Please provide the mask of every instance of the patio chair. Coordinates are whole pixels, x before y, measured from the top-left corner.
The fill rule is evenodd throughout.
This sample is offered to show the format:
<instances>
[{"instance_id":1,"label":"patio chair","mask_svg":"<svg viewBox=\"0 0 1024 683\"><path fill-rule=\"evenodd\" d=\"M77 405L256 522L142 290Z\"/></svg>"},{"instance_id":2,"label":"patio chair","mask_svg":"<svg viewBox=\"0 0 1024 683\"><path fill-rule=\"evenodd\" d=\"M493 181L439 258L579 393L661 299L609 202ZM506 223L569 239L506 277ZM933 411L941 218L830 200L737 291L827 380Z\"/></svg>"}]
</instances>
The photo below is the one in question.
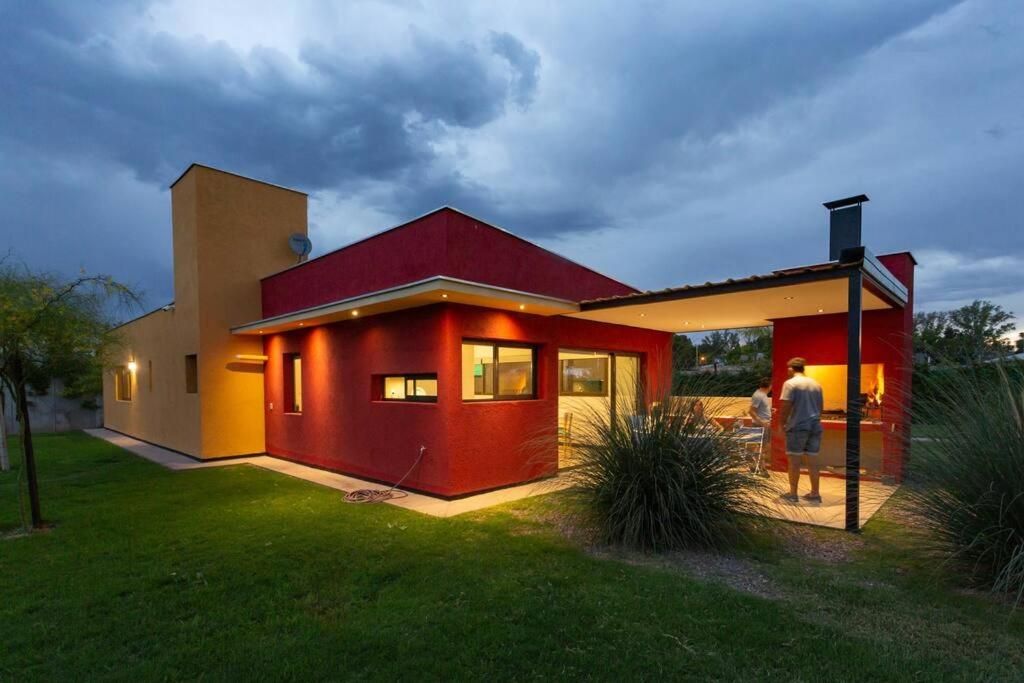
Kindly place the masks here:
<instances>
[{"instance_id":1,"label":"patio chair","mask_svg":"<svg viewBox=\"0 0 1024 683\"><path fill-rule=\"evenodd\" d=\"M563 417L562 423L558 428L558 443L559 449L563 451L565 459L571 458L573 444L572 435L573 413L567 411Z\"/></svg>"},{"instance_id":2,"label":"patio chair","mask_svg":"<svg viewBox=\"0 0 1024 683\"><path fill-rule=\"evenodd\" d=\"M756 446L756 454L751 452L753 463L751 470L752 472L763 476L767 476L767 472L764 468L763 461L765 438L767 431L764 427L754 426L747 427L743 425L743 417L737 417L732 430L736 438L743 446L745 450L754 451L749 447Z\"/></svg>"}]
</instances>

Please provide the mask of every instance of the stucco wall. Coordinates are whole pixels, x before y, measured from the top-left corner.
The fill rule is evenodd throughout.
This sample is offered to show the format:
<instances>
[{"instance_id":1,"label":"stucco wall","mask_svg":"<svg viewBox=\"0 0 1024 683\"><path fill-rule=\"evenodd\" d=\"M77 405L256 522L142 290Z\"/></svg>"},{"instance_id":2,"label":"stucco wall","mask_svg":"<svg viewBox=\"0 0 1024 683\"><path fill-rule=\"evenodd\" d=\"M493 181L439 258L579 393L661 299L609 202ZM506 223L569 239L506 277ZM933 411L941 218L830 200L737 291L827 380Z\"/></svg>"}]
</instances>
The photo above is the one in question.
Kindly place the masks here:
<instances>
[{"instance_id":1,"label":"stucco wall","mask_svg":"<svg viewBox=\"0 0 1024 683\"><path fill-rule=\"evenodd\" d=\"M261 354L261 340L231 335L229 328L261 317L259 278L296 262L286 242L291 233L306 233L306 195L202 166L193 166L171 187L172 207L175 300L173 311L157 311L120 327L125 346L113 365L126 365L131 359L137 363L132 401L116 401L113 392L113 369L106 370L104 378L104 422L109 428L204 459L264 452L262 368L257 364L236 362L235 354ZM190 394L185 391L185 355L198 355L198 393Z\"/></svg>"},{"instance_id":2,"label":"stucco wall","mask_svg":"<svg viewBox=\"0 0 1024 683\"><path fill-rule=\"evenodd\" d=\"M910 299L906 307L864 312L862 320L862 363L883 363L885 367L885 397L882 404L883 458L883 474L898 480L902 478L909 427L907 414L910 399L913 364L912 346L914 265L910 253L899 253L879 257L880 261L909 289ZM786 363L791 357L804 357L810 365L833 365L847 363L847 314L838 314L781 319L774 322L772 390L777 398L787 376ZM786 460L782 436L773 439L772 462L775 469L784 469Z\"/></svg>"},{"instance_id":3,"label":"stucco wall","mask_svg":"<svg viewBox=\"0 0 1024 683\"><path fill-rule=\"evenodd\" d=\"M664 384L671 361L671 334L557 317L545 317L451 304L441 304L271 336L264 340L266 352L267 452L316 465L385 481L394 481L410 467L422 443L428 450L422 464L405 483L412 488L452 496L513 484L553 473L557 467L556 431L558 416L557 360L559 347L643 353L643 370L651 386ZM515 401L462 401L462 339L527 342L538 346L537 399ZM439 380L438 403L398 403L375 401L374 377L389 373L436 373ZM282 413L284 353L302 353L304 410L300 416Z\"/></svg>"},{"instance_id":4,"label":"stucco wall","mask_svg":"<svg viewBox=\"0 0 1024 683\"><path fill-rule=\"evenodd\" d=\"M303 265L266 278L262 283L264 316L268 317L432 277L442 275L575 301L634 292L631 288L508 233L449 209L442 209L415 221L310 261Z\"/></svg>"}]
</instances>

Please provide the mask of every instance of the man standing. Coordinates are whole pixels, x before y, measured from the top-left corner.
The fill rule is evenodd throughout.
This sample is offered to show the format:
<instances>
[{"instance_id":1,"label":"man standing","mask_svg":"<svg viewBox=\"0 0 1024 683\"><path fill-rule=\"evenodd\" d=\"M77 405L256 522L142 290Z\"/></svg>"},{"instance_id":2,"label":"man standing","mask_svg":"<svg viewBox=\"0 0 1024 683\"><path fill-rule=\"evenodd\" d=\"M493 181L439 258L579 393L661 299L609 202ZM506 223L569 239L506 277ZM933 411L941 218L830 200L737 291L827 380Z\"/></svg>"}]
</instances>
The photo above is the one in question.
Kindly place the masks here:
<instances>
[{"instance_id":1,"label":"man standing","mask_svg":"<svg viewBox=\"0 0 1024 683\"><path fill-rule=\"evenodd\" d=\"M819 487L820 464L818 458L822 436L821 415L823 400L822 388L818 382L804 375L806 360L798 357L788 361L787 366L789 378L783 385L780 397L780 417L785 432L790 491L781 498L790 502L799 502L798 489L802 457L807 457L811 491L802 497L809 502L821 502Z\"/></svg>"}]
</instances>

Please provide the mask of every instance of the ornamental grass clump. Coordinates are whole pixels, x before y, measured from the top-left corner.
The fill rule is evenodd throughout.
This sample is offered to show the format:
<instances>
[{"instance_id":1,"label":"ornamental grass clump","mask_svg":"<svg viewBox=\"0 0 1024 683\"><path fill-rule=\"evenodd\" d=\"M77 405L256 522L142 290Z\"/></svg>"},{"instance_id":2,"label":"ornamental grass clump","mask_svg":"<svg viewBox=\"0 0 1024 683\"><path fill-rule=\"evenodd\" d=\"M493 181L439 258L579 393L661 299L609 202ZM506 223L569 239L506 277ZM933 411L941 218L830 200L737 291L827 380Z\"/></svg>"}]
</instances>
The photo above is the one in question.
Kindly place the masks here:
<instances>
[{"instance_id":1,"label":"ornamental grass clump","mask_svg":"<svg viewBox=\"0 0 1024 683\"><path fill-rule=\"evenodd\" d=\"M927 427L927 437L914 443L907 504L941 552L967 573L967 578L995 591L1009 593L1016 606L1024 603L1024 365L998 365L995 374L988 371L982 376L977 369L951 368L917 374L915 382L936 384L932 391L914 393L927 397L917 401L914 410L914 425Z\"/></svg>"},{"instance_id":2,"label":"ornamental grass clump","mask_svg":"<svg viewBox=\"0 0 1024 683\"><path fill-rule=\"evenodd\" d=\"M766 510L760 501L768 496L766 480L751 473L749 457L735 435L702 417L697 398L665 396L641 415L618 415L612 420L606 407L583 411L577 418L574 452L576 467L571 471L582 514L601 542L646 551L662 551L689 548L723 547L739 539L743 528ZM704 400L703 413L712 415L715 407Z\"/></svg>"}]
</instances>

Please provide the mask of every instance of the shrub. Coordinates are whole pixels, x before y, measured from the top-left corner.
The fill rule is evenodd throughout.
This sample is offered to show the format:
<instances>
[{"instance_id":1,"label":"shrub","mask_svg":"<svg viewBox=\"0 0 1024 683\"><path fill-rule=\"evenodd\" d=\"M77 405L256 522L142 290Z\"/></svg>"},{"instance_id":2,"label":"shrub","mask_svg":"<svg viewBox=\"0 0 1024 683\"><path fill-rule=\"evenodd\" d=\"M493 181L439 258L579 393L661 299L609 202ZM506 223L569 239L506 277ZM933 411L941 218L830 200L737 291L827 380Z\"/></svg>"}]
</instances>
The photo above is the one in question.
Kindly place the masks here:
<instances>
[{"instance_id":1,"label":"shrub","mask_svg":"<svg viewBox=\"0 0 1024 683\"><path fill-rule=\"evenodd\" d=\"M765 508L752 493L767 493L766 481L750 473L740 443L731 433L723 432L707 421L693 418L693 399L664 397L644 415L609 418L607 408L594 410L577 418L575 456L579 464L570 472L583 514L602 542L648 551L721 546L736 540L742 528L753 521L750 516L764 514ZM706 414L714 414L714 406L704 406Z\"/></svg>"},{"instance_id":2,"label":"shrub","mask_svg":"<svg viewBox=\"0 0 1024 683\"><path fill-rule=\"evenodd\" d=\"M962 370L915 378L924 384L941 380L941 386L914 393L919 398L914 407L915 424L929 424L929 439L915 443L908 489L910 509L929 531L942 552L967 569L971 578L997 591L1009 591L1018 605L1024 598L1024 374L1020 367L997 365L994 369Z\"/></svg>"}]
</instances>

